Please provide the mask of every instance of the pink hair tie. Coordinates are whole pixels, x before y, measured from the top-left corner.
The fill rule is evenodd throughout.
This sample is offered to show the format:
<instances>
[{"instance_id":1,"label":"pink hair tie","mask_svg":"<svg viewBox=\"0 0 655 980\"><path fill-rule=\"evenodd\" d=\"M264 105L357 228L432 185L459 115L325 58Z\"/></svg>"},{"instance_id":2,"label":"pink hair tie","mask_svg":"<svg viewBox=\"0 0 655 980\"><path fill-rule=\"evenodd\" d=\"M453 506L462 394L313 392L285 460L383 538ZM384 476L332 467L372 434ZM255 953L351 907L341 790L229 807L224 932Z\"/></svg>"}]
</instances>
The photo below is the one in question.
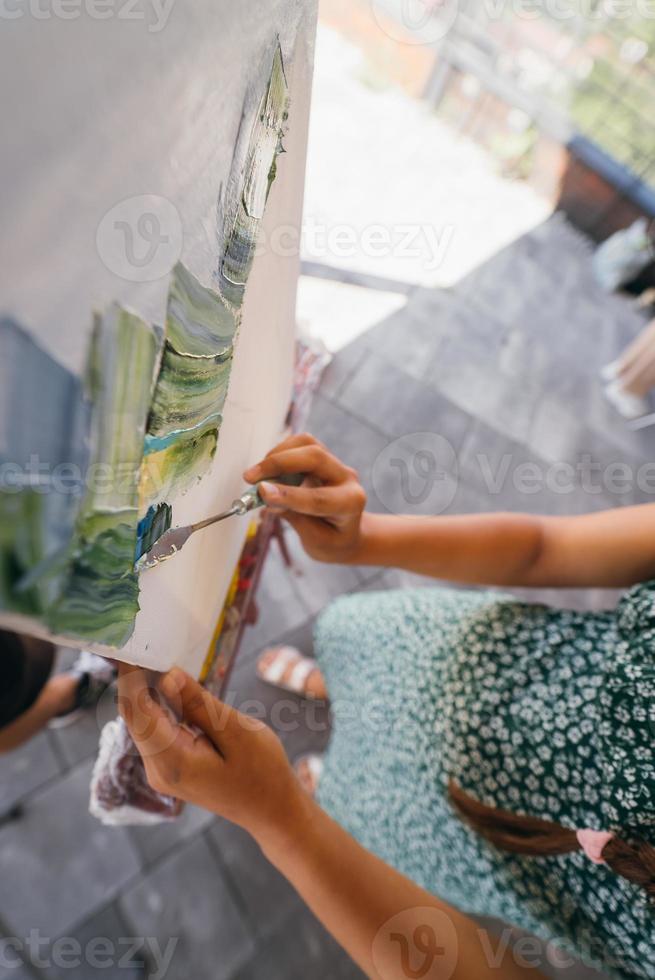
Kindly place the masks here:
<instances>
[{"instance_id":1,"label":"pink hair tie","mask_svg":"<svg viewBox=\"0 0 655 980\"><path fill-rule=\"evenodd\" d=\"M610 832L600 831L595 831L591 829L581 829L576 832L577 839L583 852L594 864L601 864L605 863L602 853L608 842L613 839L614 834Z\"/></svg>"}]
</instances>

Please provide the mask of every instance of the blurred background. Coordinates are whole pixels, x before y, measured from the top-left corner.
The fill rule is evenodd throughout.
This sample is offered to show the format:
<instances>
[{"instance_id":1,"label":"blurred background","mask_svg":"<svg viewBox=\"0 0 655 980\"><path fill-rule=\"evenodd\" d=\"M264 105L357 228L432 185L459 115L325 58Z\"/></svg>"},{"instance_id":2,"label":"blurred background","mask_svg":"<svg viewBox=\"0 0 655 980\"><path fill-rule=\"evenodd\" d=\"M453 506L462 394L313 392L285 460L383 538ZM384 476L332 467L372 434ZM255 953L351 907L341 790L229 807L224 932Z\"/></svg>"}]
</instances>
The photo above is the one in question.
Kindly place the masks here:
<instances>
[{"instance_id":1,"label":"blurred background","mask_svg":"<svg viewBox=\"0 0 655 980\"><path fill-rule=\"evenodd\" d=\"M372 509L392 513L471 513L502 509L571 514L651 500L655 492L654 431L650 426L651 345L627 372L620 356L650 323L655 282L650 222L655 214L655 137L651 121L655 65L655 13L645 4L599 4L564 0L544 6L488 0L322 0L317 44L298 305L299 331L331 354L308 427L360 473ZM176 824L153 828L104 829L87 815L88 785L100 727L111 705L66 730L44 733L0 762L0 855L21 873L0 883L0 933L4 938L0 979L142 977L285 980L354 977L360 974L241 831L190 807ZM273 549L260 589L258 623L248 631L229 695L236 705L263 704L292 756L324 747L330 737L328 708L300 703L282 724L277 696L255 679L255 658L268 643L293 643L311 654L313 620L328 601L343 592L433 583L390 571L319 566L306 558L290 535L291 572ZM554 952L544 945L538 966L545 975L576 980L602 976L602 960L556 967ZM613 605L614 593L547 591L531 597L582 609ZM93 961L88 951L100 939L115 953ZM427 472L418 465L428 451L437 466ZM23 937L19 956L10 955L12 937Z\"/></svg>"}]
</instances>

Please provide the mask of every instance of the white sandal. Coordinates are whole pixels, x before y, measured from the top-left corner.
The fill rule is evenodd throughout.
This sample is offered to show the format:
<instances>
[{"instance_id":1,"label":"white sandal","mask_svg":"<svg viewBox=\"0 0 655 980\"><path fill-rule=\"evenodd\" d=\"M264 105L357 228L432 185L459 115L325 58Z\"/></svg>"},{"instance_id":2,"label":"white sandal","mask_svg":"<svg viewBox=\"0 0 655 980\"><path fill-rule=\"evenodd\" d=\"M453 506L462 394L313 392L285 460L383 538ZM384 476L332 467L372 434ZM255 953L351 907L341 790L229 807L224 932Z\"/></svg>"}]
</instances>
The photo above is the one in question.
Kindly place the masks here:
<instances>
[{"instance_id":1,"label":"white sandal","mask_svg":"<svg viewBox=\"0 0 655 980\"><path fill-rule=\"evenodd\" d=\"M316 661L303 655L296 648L289 646L281 646L276 648L270 648L261 655L257 664L257 672L260 679L274 687L296 694L311 700L316 700L316 696L306 689L307 680L312 672L319 669ZM275 657L268 666L263 667L261 661L271 650L275 650ZM296 662L287 679L283 680L285 674L294 661Z\"/></svg>"},{"instance_id":2,"label":"white sandal","mask_svg":"<svg viewBox=\"0 0 655 980\"><path fill-rule=\"evenodd\" d=\"M313 797L315 796L324 770L324 760L323 756L315 753L307 753L297 758L293 765L294 770L301 783L306 790ZM303 764L306 765L312 784L311 790L305 786L300 775L300 768Z\"/></svg>"}]
</instances>

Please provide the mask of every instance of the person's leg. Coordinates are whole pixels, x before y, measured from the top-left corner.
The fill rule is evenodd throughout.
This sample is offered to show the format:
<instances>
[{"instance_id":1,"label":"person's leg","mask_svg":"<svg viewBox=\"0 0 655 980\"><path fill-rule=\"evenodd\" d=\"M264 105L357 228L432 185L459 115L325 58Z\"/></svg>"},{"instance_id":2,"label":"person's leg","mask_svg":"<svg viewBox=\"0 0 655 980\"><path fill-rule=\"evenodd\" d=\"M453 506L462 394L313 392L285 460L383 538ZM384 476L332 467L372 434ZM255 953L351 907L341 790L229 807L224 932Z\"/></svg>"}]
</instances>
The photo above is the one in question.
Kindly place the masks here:
<instances>
[{"instance_id":1,"label":"person's leg","mask_svg":"<svg viewBox=\"0 0 655 980\"><path fill-rule=\"evenodd\" d=\"M655 319L643 331L618 362L607 366L603 373L607 379L611 379L605 389L605 394L607 398L622 416L628 419L637 419L649 413L650 407L647 396L655 384Z\"/></svg>"},{"instance_id":2,"label":"person's leg","mask_svg":"<svg viewBox=\"0 0 655 980\"><path fill-rule=\"evenodd\" d=\"M31 738L47 725L71 723L83 709L94 707L115 676L114 663L82 650L70 671L52 676L56 650L53 643L7 631L0 631L0 752L11 751Z\"/></svg>"},{"instance_id":3,"label":"person's leg","mask_svg":"<svg viewBox=\"0 0 655 980\"><path fill-rule=\"evenodd\" d=\"M304 657L297 649L287 646L270 647L262 653L257 662L257 673L262 680L283 690L299 694L300 696L318 700L327 700L329 696L323 676L316 662Z\"/></svg>"},{"instance_id":4,"label":"person's leg","mask_svg":"<svg viewBox=\"0 0 655 980\"><path fill-rule=\"evenodd\" d=\"M607 373L608 380L619 380L623 384L625 379L634 369L644 355L655 349L655 318L647 326L627 348L619 358L605 369Z\"/></svg>"},{"instance_id":5,"label":"person's leg","mask_svg":"<svg viewBox=\"0 0 655 980\"><path fill-rule=\"evenodd\" d=\"M53 718L65 714L73 709L75 705L80 679L78 675L71 673L64 673L51 678L44 686L34 703L14 720L0 729L0 752L6 752L18 748L44 728Z\"/></svg>"},{"instance_id":6,"label":"person's leg","mask_svg":"<svg viewBox=\"0 0 655 980\"><path fill-rule=\"evenodd\" d=\"M323 755L316 753L311 753L302 756L295 761L294 765L294 769L299 780L303 788L312 798L316 796L323 770Z\"/></svg>"},{"instance_id":7,"label":"person's leg","mask_svg":"<svg viewBox=\"0 0 655 980\"><path fill-rule=\"evenodd\" d=\"M654 334L651 347L644 349L639 357L632 365L630 369L621 375L621 384L624 390L639 398L645 398L655 384L655 334Z\"/></svg>"}]
</instances>

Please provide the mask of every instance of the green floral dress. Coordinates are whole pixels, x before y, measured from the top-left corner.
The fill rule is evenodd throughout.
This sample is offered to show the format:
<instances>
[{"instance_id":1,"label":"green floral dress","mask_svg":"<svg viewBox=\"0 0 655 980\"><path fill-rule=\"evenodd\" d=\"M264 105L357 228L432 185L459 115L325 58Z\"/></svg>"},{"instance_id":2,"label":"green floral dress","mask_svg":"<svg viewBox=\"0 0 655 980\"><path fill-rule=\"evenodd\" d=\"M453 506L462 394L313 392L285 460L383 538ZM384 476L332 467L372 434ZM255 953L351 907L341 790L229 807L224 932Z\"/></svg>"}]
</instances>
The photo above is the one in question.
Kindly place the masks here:
<instances>
[{"instance_id":1,"label":"green floral dress","mask_svg":"<svg viewBox=\"0 0 655 980\"><path fill-rule=\"evenodd\" d=\"M448 803L445 790L450 776L484 803L556 821L570 827L636 832L655 845L655 582L631 589L612 613L586 614L526 604L508 596L436 588L360 594L340 598L323 613L316 628L316 651L332 697L335 726L319 791L320 803L365 846L434 894L470 913L497 917L557 944L615 978L655 978L655 911L643 891L580 854L534 859L501 852L463 824Z\"/></svg>"}]
</instances>

